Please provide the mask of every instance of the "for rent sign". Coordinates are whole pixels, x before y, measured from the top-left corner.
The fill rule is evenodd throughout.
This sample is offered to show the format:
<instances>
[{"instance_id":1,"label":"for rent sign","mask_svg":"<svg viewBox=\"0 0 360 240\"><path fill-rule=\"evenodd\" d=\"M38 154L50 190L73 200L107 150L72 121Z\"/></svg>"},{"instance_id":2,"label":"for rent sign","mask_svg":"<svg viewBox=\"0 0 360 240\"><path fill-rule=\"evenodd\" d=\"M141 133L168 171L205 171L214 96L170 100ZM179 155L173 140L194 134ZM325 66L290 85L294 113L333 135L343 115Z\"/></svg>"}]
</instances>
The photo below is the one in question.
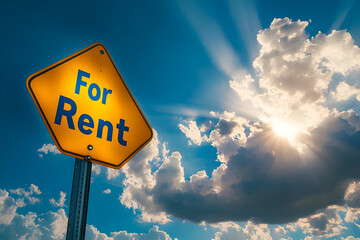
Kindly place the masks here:
<instances>
[{"instance_id":1,"label":"for rent sign","mask_svg":"<svg viewBox=\"0 0 360 240\"><path fill-rule=\"evenodd\" d=\"M58 149L65 154L114 168L120 168L132 157L151 140L153 134L150 126L113 62L104 46L100 43L96 43L83 50L44 69L30 76L27 81L27 86L35 103Z\"/></svg>"}]
</instances>

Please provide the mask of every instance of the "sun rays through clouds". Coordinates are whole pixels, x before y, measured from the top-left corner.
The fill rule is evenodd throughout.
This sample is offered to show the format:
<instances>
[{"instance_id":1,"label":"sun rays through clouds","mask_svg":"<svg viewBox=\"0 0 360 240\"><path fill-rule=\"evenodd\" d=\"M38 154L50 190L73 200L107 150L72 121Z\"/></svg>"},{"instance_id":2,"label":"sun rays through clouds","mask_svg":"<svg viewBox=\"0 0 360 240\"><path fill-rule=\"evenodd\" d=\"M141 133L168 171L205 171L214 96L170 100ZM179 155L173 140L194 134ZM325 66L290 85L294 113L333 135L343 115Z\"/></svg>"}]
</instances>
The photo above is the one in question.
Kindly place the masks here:
<instances>
[{"instance_id":1,"label":"sun rays through clouds","mask_svg":"<svg viewBox=\"0 0 360 240\"><path fill-rule=\"evenodd\" d=\"M348 218L355 222L358 218L357 211L347 207L347 196L352 196L348 189L349 185L359 178L360 166L358 159L360 152L360 119L354 110L337 108L345 100L356 105L359 88L358 83L347 83L347 77L351 74L359 75L360 51L347 31L334 31L327 35L320 32L315 36L310 37L305 31L311 21L292 20L288 18L275 18L269 27L259 31L257 35L257 40L260 47L259 53L252 63L254 69L253 73L248 73L235 62L222 70L231 76L229 87L239 95L232 103L239 106L244 105L253 110L253 114L245 115L240 112L210 112L212 118L206 121L184 120L179 124L179 130L183 132L188 140L189 147L201 147L209 144L217 150L217 160L221 164L208 175L204 170L191 175L189 179L185 178L182 161L192 161L183 158L180 152L170 152L166 145L160 143L157 137L144 153L148 151L150 155L140 160L146 167L139 172L131 169L138 167L136 161L132 161L123 170L126 176L124 192L119 200L127 207L139 211L141 221L166 223L171 221L171 216L199 223L213 223L231 221L248 221L258 223L283 224L292 223L288 228L301 229L305 233L321 236L338 236L345 228L339 213L347 212ZM208 43L203 43L210 57L214 58L214 65L222 69L222 61ZM351 94L342 90L345 84L349 85L352 90ZM320 228L317 222L329 226L329 230ZM327 224L336 221L336 229ZM234 54L230 54L227 61L232 61ZM193 23L196 32L199 23ZM242 232L247 228L240 228L235 231ZM284 233L289 231L282 227ZM342 77L335 78L335 74Z\"/></svg>"}]
</instances>

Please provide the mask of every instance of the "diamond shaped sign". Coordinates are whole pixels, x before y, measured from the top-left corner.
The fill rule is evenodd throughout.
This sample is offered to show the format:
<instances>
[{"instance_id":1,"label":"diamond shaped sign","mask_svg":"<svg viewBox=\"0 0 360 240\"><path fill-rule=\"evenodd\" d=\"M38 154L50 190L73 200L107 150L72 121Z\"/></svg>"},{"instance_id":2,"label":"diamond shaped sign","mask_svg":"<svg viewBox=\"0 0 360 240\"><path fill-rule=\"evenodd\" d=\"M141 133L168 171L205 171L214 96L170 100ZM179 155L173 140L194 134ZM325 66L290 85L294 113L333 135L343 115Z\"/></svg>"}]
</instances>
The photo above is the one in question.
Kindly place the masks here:
<instances>
[{"instance_id":1,"label":"diamond shaped sign","mask_svg":"<svg viewBox=\"0 0 360 240\"><path fill-rule=\"evenodd\" d=\"M150 141L153 135L152 129L129 90L106 49L102 44L96 43L34 74L27 79L27 87L59 151L64 154L83 159L113 168L120 168Z\"/></svg>"}]
</instances>

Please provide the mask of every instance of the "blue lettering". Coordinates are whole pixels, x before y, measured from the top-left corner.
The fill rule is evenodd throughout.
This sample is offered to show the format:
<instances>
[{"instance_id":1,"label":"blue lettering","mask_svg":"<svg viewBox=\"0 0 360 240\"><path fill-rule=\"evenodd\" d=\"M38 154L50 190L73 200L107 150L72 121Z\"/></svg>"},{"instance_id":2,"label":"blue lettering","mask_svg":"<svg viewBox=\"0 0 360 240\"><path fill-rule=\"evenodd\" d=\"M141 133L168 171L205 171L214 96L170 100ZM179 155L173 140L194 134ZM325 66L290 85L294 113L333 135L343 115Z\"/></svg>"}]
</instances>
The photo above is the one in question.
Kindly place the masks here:
<instances>
[{"instance_id":1,"label":"blue lettering","mask_svg":"<svg viewBox=\"0 0 360 240\"><path fill-rule=\"evenodd\" d=\"M61 125L62 116L64 116L67 118L68 126L71 129L75 130L75 129L72 117L74 116L77 110L77 107L75 102L71 99L60 95L59 99L58 106L55 119L55 124ZM65 103L70 105L71 106L70 110L65 110Z\"/></svg>"},{"instance_id":2,"label":"blue lettering","mask_svg":"<svg viewBox=\"0 0 360 240\"><path fill-rule=\"evenodd\" d=\"M88 94L91 100L95 101L99 100L101 93L100 88L97 84L93 83L91 84L90 85L88 90ZM93 91L95 88L96 92L94 96L93 94Z\"/></svg>"},{"instance_id":3,"label":"blue lettering","mask_svg":"<svg viewBox=\"0 0 360 240\"><path fill-rule=\"evenodd\" d=\"M126 146L128 142L123 139L124 131L128 132L129 131L129 127L125 126L125 120L121 119L120 120L119 125L118 123L116 127L117 127L119 131L118 134L118 141L121 145Z\"/></svg>"},{"instance_id":4,"label":"blue lettering","mask_svg":"<svg viewBox=\"0 0 360 240\"><path fill-rule=\"evenodd\" d=\"M76 84L75 88L75 92L76 94L80 94L80 90L81 86L82 86L86 87L88 83L82 80L83 77L90 78L90 73L88 73L79 69L78 72ZM101 90L99 86L95 83L91 83L88 89L88 94L91 100L96 101L97 101L100 99L101 95ZM112 90L110 89L103 88L102 100L102 104L106 104L107 96L112 93ZM95 94L94 92L95 90Z\"/></svg>"},{"instance_id":5,"label":"blue lettering","mask_svg":"<svg viewBox=\"0 0 360 240\"><path fill-rule=\"evenodd\" d=\"M112 91L113 90L104 88L103 93L102 104L106 104L106 101L107 95L112 93Z\"/></svg>"},{"instance_id":6,"label":"blue lettering","mask_svg":"<svg viewBox=\"0 0 360 240\"><path fill-rule=\"evenodd\" d=\"M78 72L76 85L75 92L77 94L79 94L80 90L80 86L85 86L88 84L84 81L82 81L82 77L90 78L90 74L79 69Z\"/></svg>"},{"instance_id":7,"label":"blue lettering","mask_svg":"<svg viewBox=\"0 0 360 240\"><path fill-rule=\"evenodd\" d=\"M79 118L78 123L78 127L80 131L84 134L88 135L92 133L92 130L90 129L84 129L84 127L94 128L94 122L92 118L88 115L86 114L82 114ZM85 121L86 120L88 121Z\"/></svg>"},{"instance_id":8,"label":"blue lettering","mask_svg":"<svg viewBox=\"0 0 360 240\"><path fill-rule=\"evenodd\" d=\"M98 138L102 138L103 130L104 126L107 126L108 131L107 138L108 141L112 141L113 127L111 123L109 121L105 121L101 119L99 119L99 121L97 135Z\"/></svg>"}]
</instances>

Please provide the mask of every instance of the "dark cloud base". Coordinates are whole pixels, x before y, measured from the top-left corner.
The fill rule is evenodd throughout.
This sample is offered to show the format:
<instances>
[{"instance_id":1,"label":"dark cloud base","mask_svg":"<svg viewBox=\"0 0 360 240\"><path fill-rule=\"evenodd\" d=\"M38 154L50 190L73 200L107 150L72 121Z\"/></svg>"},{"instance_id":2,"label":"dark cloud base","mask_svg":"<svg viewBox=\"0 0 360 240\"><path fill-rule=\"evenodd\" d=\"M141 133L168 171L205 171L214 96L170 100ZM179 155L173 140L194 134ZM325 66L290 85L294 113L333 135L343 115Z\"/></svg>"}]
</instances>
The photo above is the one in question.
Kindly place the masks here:
<instances>
[{"instance_id":1,"label":"dark cloud base","mask_svg":"<svg viewBox=\"0 0 360 240\"><path fill-rule=\"evenodd\" d=\"M221 192L205 194L189 190L180 189L176 190L175 176L179 176L178 169L166 169L168 178L175 178L167 182L155 185L153 194L155 203L161 206L168 214L195 222L245 221L250 220L260 223L280 224L295 221L299 218L308 216L331 205L343 205L345 192L350 182L360 177L360 132L347 120L340 117L330 117L310 132L311 136L305 134L300 137L302 142L306 143L309 151L303 155L299 154L287 141L274 136L269 127L262 125L263 131L256 134L248 139L247 146L239 148L237 154L231 157L221 180ZM161 172L157 172L157 177L161 177Z\"/></svg>"}]
</instances>

